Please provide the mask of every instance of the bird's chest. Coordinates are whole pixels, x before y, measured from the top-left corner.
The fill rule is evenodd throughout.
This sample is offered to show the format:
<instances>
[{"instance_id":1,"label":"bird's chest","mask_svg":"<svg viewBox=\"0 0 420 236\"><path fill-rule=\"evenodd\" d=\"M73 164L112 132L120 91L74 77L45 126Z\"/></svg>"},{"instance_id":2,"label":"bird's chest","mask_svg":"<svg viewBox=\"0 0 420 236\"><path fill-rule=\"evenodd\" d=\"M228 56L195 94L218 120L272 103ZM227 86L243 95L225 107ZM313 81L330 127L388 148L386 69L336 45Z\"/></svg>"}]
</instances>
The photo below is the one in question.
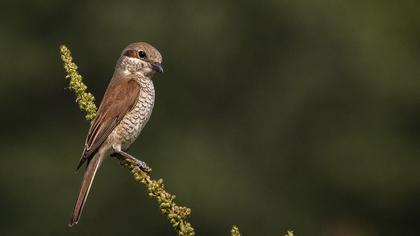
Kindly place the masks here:
<instances>
[{"instance_id":1,"label":"bird's chest","mask_svg":"<svg viewBox=\"0 0 420 236\"><path fill-rule=\"evenodd\" d=\"M153 88L146 88L141 90L135 105L134 105L133 109L126 114L118 126L116 130L119 137L120 137L121 143L124 149L128 147L139 135L144 126L145 126L151 115L154 103L154 92Z\"/></svg>"}]
</instances>

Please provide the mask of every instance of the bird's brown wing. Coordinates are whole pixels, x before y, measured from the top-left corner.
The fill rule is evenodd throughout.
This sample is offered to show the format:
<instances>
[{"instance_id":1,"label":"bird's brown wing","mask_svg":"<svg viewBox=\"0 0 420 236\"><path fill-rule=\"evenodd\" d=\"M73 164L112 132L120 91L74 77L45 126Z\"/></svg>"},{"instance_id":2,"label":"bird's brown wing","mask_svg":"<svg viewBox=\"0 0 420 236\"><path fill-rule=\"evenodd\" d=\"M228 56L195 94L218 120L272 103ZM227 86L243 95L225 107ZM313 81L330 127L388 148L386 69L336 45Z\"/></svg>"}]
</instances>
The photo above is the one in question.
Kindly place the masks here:
<instances>
[{"instance_id":1,"label":"bird's brown wing","mask_svg":"<svg viewBox=\"0 0 420 236\"><path fill-rule=\"evenodd\" d=\"M133 108L139 95L140 89L140 84L133 79L124 78L124 76L114 75L105 93L95 118L92 123L85 142L85 146L79 163L77 169L79 169L85 162L90 160L107 138L113 130L121 121L126 114L128 112Z\"/></svg>"}]
</instances>

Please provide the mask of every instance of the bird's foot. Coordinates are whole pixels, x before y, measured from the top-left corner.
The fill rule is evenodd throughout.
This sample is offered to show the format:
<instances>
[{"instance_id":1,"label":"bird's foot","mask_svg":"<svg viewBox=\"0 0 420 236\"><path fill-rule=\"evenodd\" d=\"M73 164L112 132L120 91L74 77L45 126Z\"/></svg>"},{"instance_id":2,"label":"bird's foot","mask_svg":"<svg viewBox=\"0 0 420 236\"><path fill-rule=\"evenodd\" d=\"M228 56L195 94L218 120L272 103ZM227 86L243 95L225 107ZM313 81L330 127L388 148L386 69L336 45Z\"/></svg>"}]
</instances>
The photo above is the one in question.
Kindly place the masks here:
<instances>
[{"instance_id":1,"label":"bird's foot","mask_svg":"<svg viewBox=\"0 0 420 236\"><path fill-rule=\"evenodd\" d=\"M136 164L136 166L140 168L143 171L148 173L152 171L152 169L143 161L139 160L127 153L123 151L115 150L114 149L115 153L110 156L118 156L123 157L130 160L131 161Z\"/></svg>"},{"instance_id":2,"label":"bird's foot","mask_svg":"<svg viewBox=\"0 0 420 236\"><path fill-rule=\"evenodd\" d=\"M139 168L145 172L150 173L152 170L145 162L137 159L132 160L134 161Z\"/></svg>"}]
</instances>

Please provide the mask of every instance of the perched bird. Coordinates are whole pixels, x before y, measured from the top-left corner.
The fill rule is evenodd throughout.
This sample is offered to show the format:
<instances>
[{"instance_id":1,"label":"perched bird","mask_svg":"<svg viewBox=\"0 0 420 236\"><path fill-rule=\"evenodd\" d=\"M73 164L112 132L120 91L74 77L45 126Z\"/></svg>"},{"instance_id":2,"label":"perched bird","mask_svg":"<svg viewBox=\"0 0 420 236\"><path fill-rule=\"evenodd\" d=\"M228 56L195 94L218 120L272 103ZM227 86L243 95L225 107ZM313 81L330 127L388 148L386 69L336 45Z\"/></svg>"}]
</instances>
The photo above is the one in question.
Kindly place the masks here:
<instances>
[{"instance_id":1,"label":"perched bird","mask_svg":"<svg viewBox=\"0 0 420 236\"><path fill-rule=\"evenodd\" d=\"M69 226L70 228L78 223L78 222L95 175L102 162L107 156L114 155L119 155L134 160L143 170L148 171L149 169L145 163L134 158L126 152L128 148L136 139L147 122L152 112L155 98L155 92L152 80L153 75L157 72L162 73L162 57L159 51L149 44L144 42L139 42L128 45L122 52L120 57L117 62L113 76L103 97L95 118L92 122L85 143L81 158L77 168L78 170L85 162L87 164L80 190Z\"/></svg>"}]
</instances>

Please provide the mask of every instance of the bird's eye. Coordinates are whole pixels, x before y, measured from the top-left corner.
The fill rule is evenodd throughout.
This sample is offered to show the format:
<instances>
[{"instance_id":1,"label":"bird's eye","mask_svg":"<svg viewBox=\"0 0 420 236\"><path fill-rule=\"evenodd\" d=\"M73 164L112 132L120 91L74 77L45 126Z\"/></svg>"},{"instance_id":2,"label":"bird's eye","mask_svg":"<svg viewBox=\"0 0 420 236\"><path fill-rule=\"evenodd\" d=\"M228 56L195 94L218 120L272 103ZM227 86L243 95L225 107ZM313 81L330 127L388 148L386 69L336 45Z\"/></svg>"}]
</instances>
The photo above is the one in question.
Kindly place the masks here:
<instances>
[{"instance_id":1,"label":"bird's eye","mask_svg":"<svg viewBox=\"0 0 420 236\"><path fill-rule=\"evenodd\" d=\"M140 58L144 58L146 55L147 54L143 51L139 51L138 53Z\"/></svg>"}]
</instances>

